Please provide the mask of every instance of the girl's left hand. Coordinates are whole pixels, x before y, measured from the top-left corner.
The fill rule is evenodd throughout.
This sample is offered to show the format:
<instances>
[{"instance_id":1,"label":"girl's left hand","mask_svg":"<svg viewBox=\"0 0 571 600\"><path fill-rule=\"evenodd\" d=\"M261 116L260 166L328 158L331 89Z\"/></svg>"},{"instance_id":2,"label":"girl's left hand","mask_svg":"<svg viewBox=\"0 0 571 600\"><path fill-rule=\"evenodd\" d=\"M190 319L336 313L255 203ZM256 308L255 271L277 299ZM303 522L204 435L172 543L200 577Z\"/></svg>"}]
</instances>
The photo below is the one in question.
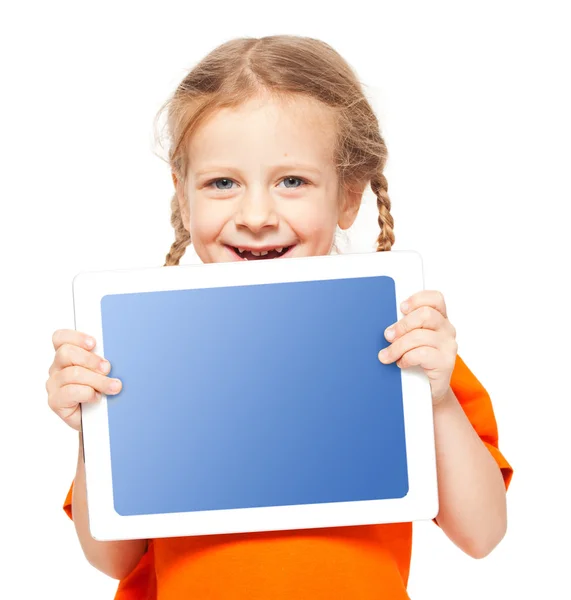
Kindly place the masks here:
<instances>
[{"instance_id":1,"label":"girl's left hand","mask_svg":"<svg viewBox=\"0 0 571 600\"><path fill-rule=\"evenodd\" d=\"M424 290L413 295L401 305L401 311L405 316L385 330L385 337L391 344L386 348L379 352L379 360L386 364L394 362L401 368L420 365L427 375L430 381L433 405L437 405L445 397L450 385L451 376L455 365L458 346L456 339L456 330L447 317L445 301L441 292Z\"/></svg>"}]
</instances>

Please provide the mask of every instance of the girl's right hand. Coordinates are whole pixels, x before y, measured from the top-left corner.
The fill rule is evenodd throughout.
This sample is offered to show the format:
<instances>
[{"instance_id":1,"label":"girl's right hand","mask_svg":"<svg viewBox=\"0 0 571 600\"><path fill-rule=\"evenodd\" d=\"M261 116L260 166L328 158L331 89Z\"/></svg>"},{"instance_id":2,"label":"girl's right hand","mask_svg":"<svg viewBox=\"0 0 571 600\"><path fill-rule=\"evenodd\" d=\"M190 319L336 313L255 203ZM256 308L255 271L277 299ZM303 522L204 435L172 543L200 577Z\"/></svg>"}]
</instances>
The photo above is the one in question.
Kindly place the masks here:
<instances>
[{"instance_id":1,"label":"girl's right hand","mask_svg":"<svg viewBox=\"0 0 571 600\"><path fill-rule=\"evenodd\" d=\"M87 335L77 331L64 329L55 331L52 338L55 354L54 360L49 370L49 377L46 383L46 390L48 394L48 404L52 410L70 426L78 432L81 428L81 420L80 403L97 401L101 398L101 394L113 395L119 392L121 388L120 380L111 378L105 375L110 371L110 363L89 350L95 347L95 341ZM116 389L112 387L114 383L118 384Z\"/></svg>"}]
</instances>

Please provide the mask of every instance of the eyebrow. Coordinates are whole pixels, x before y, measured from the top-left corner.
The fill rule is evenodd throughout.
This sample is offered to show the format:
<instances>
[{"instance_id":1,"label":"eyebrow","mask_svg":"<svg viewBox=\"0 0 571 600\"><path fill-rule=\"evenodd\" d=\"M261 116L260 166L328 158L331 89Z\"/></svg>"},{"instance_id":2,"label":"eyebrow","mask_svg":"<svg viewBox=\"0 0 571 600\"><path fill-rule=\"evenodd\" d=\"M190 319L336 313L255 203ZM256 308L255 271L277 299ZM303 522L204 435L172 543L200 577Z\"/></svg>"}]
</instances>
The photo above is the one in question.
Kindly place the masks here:
<instances>
[{"instance_id":1,"label":"eyebrow","mask_svg":"<svg viewBox=\"0 0 571 600\"><path fill-rule=\"evenodd\" d=\"M235 172L239 170L235 168L222 165L216 165L212 164L202 168L194 173L196 177L208 175L214 172L223 172L221 173Z\"/></svg>"},{"instance_id":2,"label":"eyebrow","mask_svg":"<svg viewBox=\"0 0 571 600\"><path fill-rule=\"evenodd\" d=\"M319 176L323 171L314 166L301 163L281 163L270 167L270 171L288 171L292 172L299 171L303 171L312 173ZM235 172L239 172L241 169L220 164L213 164L211 165L207 165L196 171L195 176L199 177L207 175L213 172L220 172L224 173Z\"/></svg>"},{"instance_id":3,"label":"eyebrow","mask_svg":"<svg viewBox=\"0 0 571 600\"><path fill-rule=\"evenodd\" d=\"M283 163L275 166L275 170L279 170L296 171L298 170L310 172L315 174L319 174L323 171L314 166L301 163Z\"/></svg>"}]
</instances>

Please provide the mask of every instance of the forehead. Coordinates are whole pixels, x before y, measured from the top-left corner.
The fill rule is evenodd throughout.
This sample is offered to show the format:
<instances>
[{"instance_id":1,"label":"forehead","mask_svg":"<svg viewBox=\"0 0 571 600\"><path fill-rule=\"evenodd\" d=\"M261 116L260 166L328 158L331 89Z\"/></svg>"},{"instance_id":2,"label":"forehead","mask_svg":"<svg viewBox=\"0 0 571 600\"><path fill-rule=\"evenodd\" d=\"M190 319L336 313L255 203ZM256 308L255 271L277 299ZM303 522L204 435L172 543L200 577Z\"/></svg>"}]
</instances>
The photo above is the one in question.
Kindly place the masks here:
<instances>
[{"instance_id":1,"label":"forehead","mask_svg":"<svg viewBox=\"0 0 571 600\"><path fill-rule=\"evenodd\" d=\"M191 138L188 145L189 161L191 168L200 163L207 162L247 161L248 157L270 163L287 157L291 159L314 163L323 167L331 165L336 141L336 122L333 110L317 100L301 96L278 98L265 95L253 98L236 107L219 109L200 125Z\"/></svg>"}]
</instances>

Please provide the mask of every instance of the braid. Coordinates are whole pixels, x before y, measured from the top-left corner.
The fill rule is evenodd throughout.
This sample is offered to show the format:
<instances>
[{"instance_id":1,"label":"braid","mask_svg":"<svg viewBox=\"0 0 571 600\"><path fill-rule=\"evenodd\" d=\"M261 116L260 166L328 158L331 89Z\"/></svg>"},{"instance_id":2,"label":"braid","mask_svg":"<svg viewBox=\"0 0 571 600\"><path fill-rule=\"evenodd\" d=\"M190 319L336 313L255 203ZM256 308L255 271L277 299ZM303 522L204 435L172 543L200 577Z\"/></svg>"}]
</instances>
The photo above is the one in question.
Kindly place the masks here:
<instances>
[{"instance_id":1,"label":"braid","mask_svg":"<svg viewBox=\"0 0 571 600\"><path fill-rule=\"evenodd\" d=\"M186 248L191 242L190 233L185 229L178 200L177 194L175 193L171 201L171 223L175 231L175 240L171 246L170 250L166 257L166 263L162 266L174 266L178 265L181 258L184 255Z\"/></svg>"},{"instance_id":2,"label":"braid","mask_svg":"<svg viewBox=\"0 0 571 600\"><path fill-rule=\"evenodd\" d=\"M377 252L385 251L389 251L394 243L395 237L393 230L394 224L394 220L390 212L391 202L388 193L388 183L386 177L381 173L372 179L370 184L373 192L377 198L377 205L379 214L378 219L378 223L381 230L377 239Z\"/></svg>"}]
</instances>

